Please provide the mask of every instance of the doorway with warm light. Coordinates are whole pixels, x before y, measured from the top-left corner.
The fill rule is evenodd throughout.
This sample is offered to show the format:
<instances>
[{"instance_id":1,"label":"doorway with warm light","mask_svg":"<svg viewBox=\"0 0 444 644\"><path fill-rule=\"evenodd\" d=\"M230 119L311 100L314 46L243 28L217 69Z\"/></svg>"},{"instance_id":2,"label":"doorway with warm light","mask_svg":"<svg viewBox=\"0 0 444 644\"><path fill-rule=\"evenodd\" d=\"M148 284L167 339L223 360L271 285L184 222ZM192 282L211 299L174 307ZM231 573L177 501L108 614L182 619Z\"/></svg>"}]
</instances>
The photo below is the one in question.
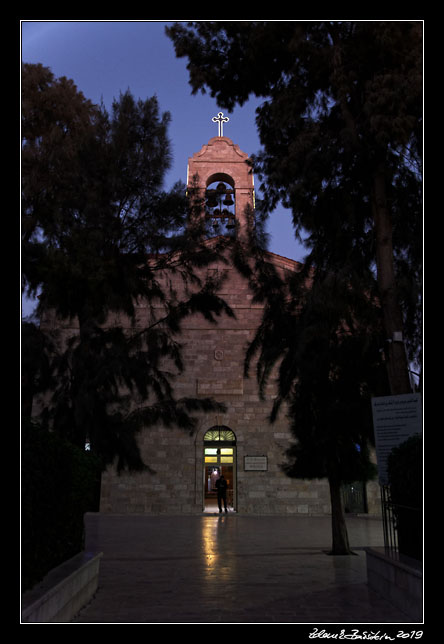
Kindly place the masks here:
<instances>
[{"instance_id":1,"label":"doorway with warm light","mask_svg":"<svg viewBox=\"0 0 444 644\"><path fill-rule=\"evenodd\" d=\"M233 432L228 427L222 426L217 426L212 428L206 432L204 437L203 508L204 512L209 513L219 513L217 497L217 491L216 482L222 474L227 482L227 504L228 512L232 512L236 511L237 502L236 495L236 438Z\"/></svg>"}]
</instances>

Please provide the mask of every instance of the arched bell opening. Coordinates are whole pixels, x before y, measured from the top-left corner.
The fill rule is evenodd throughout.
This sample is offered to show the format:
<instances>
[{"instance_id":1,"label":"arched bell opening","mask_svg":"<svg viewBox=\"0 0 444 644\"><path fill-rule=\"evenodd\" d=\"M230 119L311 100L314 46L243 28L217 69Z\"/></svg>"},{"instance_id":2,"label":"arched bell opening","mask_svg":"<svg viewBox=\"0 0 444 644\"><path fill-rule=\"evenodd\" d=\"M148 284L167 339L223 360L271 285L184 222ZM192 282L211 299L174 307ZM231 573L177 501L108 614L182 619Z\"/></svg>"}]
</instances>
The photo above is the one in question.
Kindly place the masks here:
<instances>
[{"instance_id":1,"label":"arched bell opening","mask_svg":"<svg viewBox=\"0 0 444 644\"><path fill-rule=\"evenodd\" d=\"M235 215L235 194L234 183L231 177L223 173L218 173L208 178L205 196L205 216L211 231L217 235L229 235L234 234L236 226Z\"/></svg>"}]
</instances>

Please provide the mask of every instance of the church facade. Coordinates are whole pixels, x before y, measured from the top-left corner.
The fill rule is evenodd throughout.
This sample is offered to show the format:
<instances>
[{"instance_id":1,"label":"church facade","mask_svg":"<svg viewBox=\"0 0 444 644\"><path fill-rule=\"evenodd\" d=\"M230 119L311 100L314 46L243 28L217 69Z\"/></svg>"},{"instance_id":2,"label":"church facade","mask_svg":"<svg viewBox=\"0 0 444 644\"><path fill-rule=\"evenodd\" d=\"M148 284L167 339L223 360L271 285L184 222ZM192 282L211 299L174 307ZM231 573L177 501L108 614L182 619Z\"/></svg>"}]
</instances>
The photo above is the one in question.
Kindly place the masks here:
<instances>
[{"instance_id":1,"label":"church facade","mask_svg":"<svg viewBox=\"0 0 444 644\"><path fill-rule=\"evenodd\" d=\"M330 514L329 486L326 480L298 480L287 477L279 468L285 458L284 453L292 440L287 419L283 410L275 423L271 425L268 418L275 393L270 379L264 399L260 398L254 372L250 378L244 377L245 352L262 318L262 304L255 302L247 281L233 266L219 261L204 270L225 275L220 294L233 310L235 318L222 315L215 326L200 316L191 316L183 322L180 342L183 348L184 372L174 380L175 396L212 398L225 404L225 413L200 413L196 432L192 436L180 429L162 426L152 427L140 433L139 443L143 460L149 464L153 472L123 472L119 475L110 467L102 476L100 511L106 513L196 514L217 511L216 496L216 481L223 474L228 483L227 499L229 512L248 514ZM208 198L208 213L216 234L228 234L236 226L240 235L248 224L244 213L254 211L254 186L247 155L227 137L221 135L213 138L188 160L188 182L197 181L199 188ZM358 482L344 490L345 511L379 513L379 486L375 480L364 485ZM300 265L292 260L268 252L267 258L280 272L296 271ZM138 309L138 324L143 325L149 313L142 303ZM164 279L175 279L166 274Z\"/></svg>"}]
</instances>

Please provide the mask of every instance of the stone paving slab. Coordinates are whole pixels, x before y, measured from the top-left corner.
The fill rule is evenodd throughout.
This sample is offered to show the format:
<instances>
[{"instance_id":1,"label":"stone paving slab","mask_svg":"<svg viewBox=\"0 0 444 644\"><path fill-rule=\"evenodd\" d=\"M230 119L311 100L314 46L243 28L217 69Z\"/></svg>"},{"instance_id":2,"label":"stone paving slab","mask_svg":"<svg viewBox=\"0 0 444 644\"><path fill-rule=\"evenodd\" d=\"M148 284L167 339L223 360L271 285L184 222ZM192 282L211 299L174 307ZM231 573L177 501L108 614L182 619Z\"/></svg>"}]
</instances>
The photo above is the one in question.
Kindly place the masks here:
<instances>
[{"instance_id":1,"label":"stone paving slab","mask_svg":"<svg viewBox=\"0 0 444 644\"><path fill-rule=\"evenodd\" d=\"M114 515L88 514L86 518L86 549L103 552L98 590L94 598L75 619L75 623L326 623L354 624L410 623L410 618L368 588L366 581L366 563L364 547L383 545L381 522L376 519L352 517L347 520L350 542L356 554L348 556L331 556L327 554L331 546L330 517L225 515L217 516Z\"/></svg>"}]
</instances>

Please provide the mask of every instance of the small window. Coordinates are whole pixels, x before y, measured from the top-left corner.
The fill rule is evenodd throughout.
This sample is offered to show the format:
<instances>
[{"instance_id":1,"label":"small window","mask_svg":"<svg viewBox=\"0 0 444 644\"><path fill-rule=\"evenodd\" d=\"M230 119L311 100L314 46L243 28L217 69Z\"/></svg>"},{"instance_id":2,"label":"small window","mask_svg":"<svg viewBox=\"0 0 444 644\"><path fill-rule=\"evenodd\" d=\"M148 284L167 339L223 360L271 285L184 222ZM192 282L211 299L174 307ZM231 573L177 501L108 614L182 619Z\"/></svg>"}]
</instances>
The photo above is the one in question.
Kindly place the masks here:
<instances>
[{"instance_id":1,"label":"small window","mask_svg":"<svg viewBox=\"0 0 444 644\"><path fill-rule=\"evenodd\" d=\"M204 441L221 441L232 442L236 441L235 434L229 428L221 426L223 427L215 427L207 431L204 436Z\"/></svg>"}]
</instances>

